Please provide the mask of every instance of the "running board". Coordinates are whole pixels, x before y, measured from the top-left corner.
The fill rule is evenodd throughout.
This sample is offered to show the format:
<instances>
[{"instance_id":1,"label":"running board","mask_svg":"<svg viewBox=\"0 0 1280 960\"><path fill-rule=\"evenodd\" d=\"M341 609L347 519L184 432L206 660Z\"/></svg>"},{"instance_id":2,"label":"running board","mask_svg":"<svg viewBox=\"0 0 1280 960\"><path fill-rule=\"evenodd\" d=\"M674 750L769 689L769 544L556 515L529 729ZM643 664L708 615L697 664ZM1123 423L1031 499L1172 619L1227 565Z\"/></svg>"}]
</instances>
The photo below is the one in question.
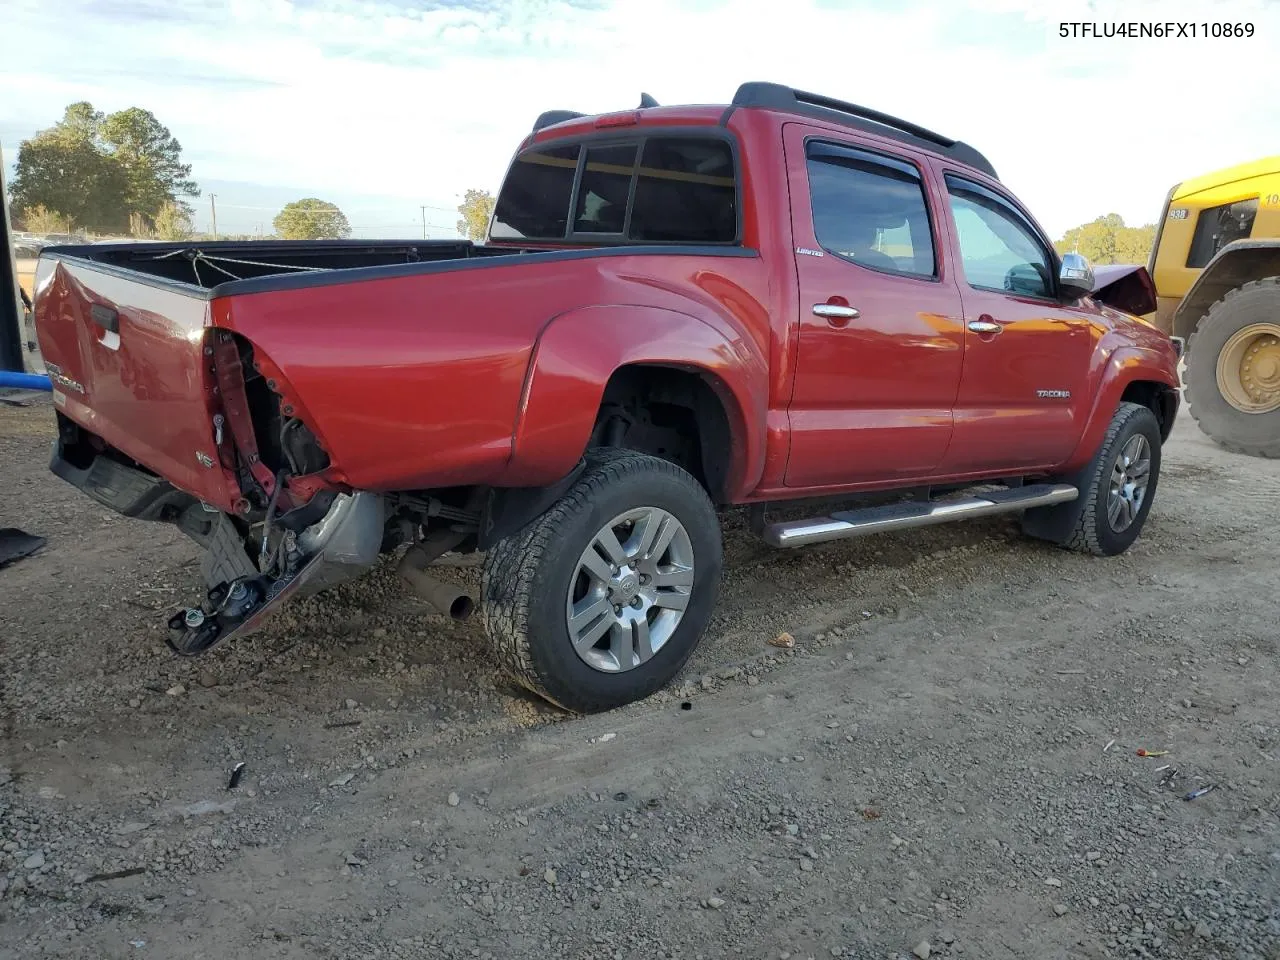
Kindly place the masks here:
<instances>
[{"instance_id":1,"label":"running board","mask_svg":"<svg viewBox=\"0 0 1280 960\"><path fill-rule=\"evenodd\" d=\"M763 530L763 539L773 547L792 548L875 533L899 530L991 515L1016 512L1031 508L1074 501L1079 495L1077 488L1067 484L1034 484L992 492L956 500L906 502L835 512L825 517L771 524Z\"/></svg>"}]
</instances>

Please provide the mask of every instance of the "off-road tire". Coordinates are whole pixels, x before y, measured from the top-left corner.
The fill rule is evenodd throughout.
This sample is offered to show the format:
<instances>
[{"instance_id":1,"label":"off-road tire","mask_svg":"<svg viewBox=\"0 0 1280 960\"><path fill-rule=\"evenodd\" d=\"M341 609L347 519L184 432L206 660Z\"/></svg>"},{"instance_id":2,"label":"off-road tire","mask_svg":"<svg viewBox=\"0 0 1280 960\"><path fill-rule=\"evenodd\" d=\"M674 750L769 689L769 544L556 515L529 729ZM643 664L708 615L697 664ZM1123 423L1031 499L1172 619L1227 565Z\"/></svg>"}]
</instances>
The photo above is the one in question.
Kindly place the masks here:
<instances>
[{"instance_id":1,"label":"off-road tire","mask_svg":"<svg viewBox=\"0 0 1280 960\"><path fill-rule=\"evenodd\" d=\"M494 545L486 554L482 582L482 620L501 667L519 683L563 709L585 713L607 710L647 697L669 683L679 672L703 636L715 603L722 569L722 545L718 516L705 491L690 474L670 462L633 451L602 449L589 452L585 471L561 499L530 524ZM694 553L694 581L685 614L668 641L646 662L625 672L607 673L591 668L573 650L566 621L566 600L580 555L595 534L613 517L640 506L656 506L674 515L687 530Z\"/></svg>"},{"instance_id":2,"label":"off-road tire","mask_svg":"<svg viewBox=\"0 0 1280 960\"><path fill-rule=\"evenodd\" d=\"M1022 517L1022 529L1027 535L1052 542L1067 549L1099 556L1117 555L1128 549L1140 534L1157 492L1161 457L1161 435L1159 422L1149 408L1136 403L1122 402L1115 412L1097 454L1085 467L1071 475L1055 478L1055 482L1072 484L1081 492L1077 500L1053 506L1029 509ZM1150 475L1145 497L1133 522L1123 531L1114 531L1108 519L1106 506L1111 472L1125 445L1137 434L1144 434L1150 447Z\"/></svg>"},{"instance_id":3,"label":"off-road tire","mask_svg":"<svg viewBox=\"0 0 1280 960\"><path fill-rule=\"evenodd\" d=\"M1261 322L1280 322L1280 277L1269 277L1246 283L1230 291L1210 308L1198 322L1189 340L1186 353L1185 392L1189 411L1205 434L1228 451L1259 457L1280 458L1280 410L1263 413L1245 413L1232 406L1222 395L1217 382L1217 363L1222 348L1235 333L1248 325Z\"/></svg>"}]
</instances>

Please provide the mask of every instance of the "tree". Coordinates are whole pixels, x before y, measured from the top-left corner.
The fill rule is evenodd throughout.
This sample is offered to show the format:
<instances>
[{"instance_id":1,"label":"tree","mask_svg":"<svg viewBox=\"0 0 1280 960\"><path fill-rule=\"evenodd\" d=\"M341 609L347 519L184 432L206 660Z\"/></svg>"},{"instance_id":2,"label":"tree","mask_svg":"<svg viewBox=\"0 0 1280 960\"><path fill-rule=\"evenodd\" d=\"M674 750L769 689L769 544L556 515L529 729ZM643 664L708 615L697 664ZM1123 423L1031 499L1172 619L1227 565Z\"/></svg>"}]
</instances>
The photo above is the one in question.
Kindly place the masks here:
<instances>
[{"instance_id":1,"label":"tree","mask_svg":"<svg viewBox=\"0 0 1280 960\"><path fill-rule=\"evenodd\" d=\"M1141 227L1127 227L1120 215L1112 213L1068 230L1054 246L1059 253L1078 252L1094 264L1135 264L1146 263L1154 243L1155 227L1152 223Z\"/></svg>"},{"instance_id":2,"label":"tree","mask_svg":"<svg viewBox=\"0 0 1280 960\"><path fill-rule=\"evenodd\" d=\"M191 239L193 235L193 226L190 211L186 206L171 202L167 202L159 210L154 221L154 233L156 239L171 241L183 241Z\"/></svg>"},{"instance_id":3,"label":"tree","mask_svg":"<svg viewBox=\"0 0 1280 960\"><path fill-rule=\"evenodd\" d=\"M485 238L495 203L494 197L487 191L472 188L466 191L463 202L457 208L462 217L457 223L457 230L465 238L478 242Z\"/></svg>"},{"instance_id":4,"label":"tree","mask_svg":"<svg viewBox=\"0 0 1280 960\"><path fill-rule=\"evenodd\" d=\"M129 212L124 201L126 182L123 170L101 147L97 135L103 117L86 102L67 106L63 119L48 130L42 131L20 145L12 185L12 200L16 207L28 209L43 207L92 230L119 231L127 227Z\"/></svg>"},{"instance_id":5,"label":"tree","mask_svg":"<svg viewBox=\"0 0 1280 960\"><path fill-rule=\"evenodd\" d=\"M42 205L23 209L21 218L24 229L35 234L66 233L72 233L75 226L74 222L66 216L50 210Z\"/></svg>"},{"instance_id":6,"label":"tree","mask_svg":"<svg viewBox=\"0 0 1280 960\"><path fill-rule=\"evenodd\" d=\"M125 203L130 212L139 213L153 221L166 205L178 204L190 210L178 197L199 195L198 185L190 179L191 165L181 163L181 145L165 126L149 111L134 107L107 116L101 123L101 138L111 155L123 169L127 185Z\"/></svg>"},{"instance_id":7,"label":"tree","mask_svg":"<svg viewBox=\"0 0 1280 960\"><path fill-rule=\"evenodd\" d=\"M134 107L107 116L84 101L68 105L60 122L20 144L12 190L15 207L43 206L72 219L90 231L123 232L137 216L148 229L167 202L182 205L181 197L198 195L198 187L190 178L190 165L180 163L181 145L151 112Z\"/></svg>"},{"instance_id":8,"label":"tree","mask_svg":"<svg viewBox=\"0 0 1280 960\"><path fill-rule=\"evenodd\" d=\"M292 240L341 239L351 236L351 228L345 216L335 204L315 198L306 198L287 204L273 220L273 227L280 238Z\"/></svg>"}]
</instances>

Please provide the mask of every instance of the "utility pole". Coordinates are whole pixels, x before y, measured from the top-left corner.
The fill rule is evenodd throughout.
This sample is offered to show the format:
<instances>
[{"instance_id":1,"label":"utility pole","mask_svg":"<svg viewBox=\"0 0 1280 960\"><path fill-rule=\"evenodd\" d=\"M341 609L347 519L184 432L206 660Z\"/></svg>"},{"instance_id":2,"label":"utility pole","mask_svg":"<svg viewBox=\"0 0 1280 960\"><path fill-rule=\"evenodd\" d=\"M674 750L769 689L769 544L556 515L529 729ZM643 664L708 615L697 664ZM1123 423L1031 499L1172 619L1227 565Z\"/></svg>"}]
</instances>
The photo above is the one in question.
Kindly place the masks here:
<instances>
[{"instance_id":1,"label":"utility pole","mask_svg":"<svg viewBox=\"0 0 1280 960\"><path fill-rule=\"evenodd\" d=\"M423 239L426 240L427 236L426 205L422 205L421 210L423 230Z\"/></svg>"},{"instance_id":2,"label":"utility pole","mask_svg":"<svg viewBox=\"0 0 1280 960\"><path fill-rule=\"evenodd\" d=\"M212 232L214 241L218 240L218 235L216 215L216 195L210 193L210 198L212 222Z\"/></svg>"}]
</instances>

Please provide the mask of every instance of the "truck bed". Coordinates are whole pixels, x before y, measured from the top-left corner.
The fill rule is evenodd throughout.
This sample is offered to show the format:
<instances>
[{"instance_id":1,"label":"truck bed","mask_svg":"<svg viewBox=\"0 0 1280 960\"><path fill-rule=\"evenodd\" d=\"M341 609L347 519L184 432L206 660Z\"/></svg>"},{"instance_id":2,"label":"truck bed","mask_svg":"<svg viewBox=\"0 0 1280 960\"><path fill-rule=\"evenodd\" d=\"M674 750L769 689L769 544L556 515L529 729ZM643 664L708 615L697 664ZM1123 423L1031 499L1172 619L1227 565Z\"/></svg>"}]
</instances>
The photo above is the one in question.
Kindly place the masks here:
<instances>
[{"instance_id":1,"label":"truck bed","mask_svg":"<svg viewBox=\"0 0 1280 960\"><path fill-rule=\"evenodd\" d=\"M281 430L293 419L304 425L325 453L324 481L375 492L503 483L511 459L526 377L540 334L551 318L618 302L676 317L693 310L689 296L711 303L702 286L717 282L707 263L719 263L756 302L765 295L766 275L754 249L681 245L535 250L464 242L312 241L94 245L46 248L37 271L37 328L59 411L69 430L60 457L123 456L219 510L238 512L246 462L231 429L252 419L263 469L276 473L287 466ZM537 470L560 471L559 461L523 467L519 482L544 482ZM547 373L548 383L560 384L573 369Z\"/></svg>"},{"instance_id":2,"label":"truck bed","mask_svg":"<svg viewBox=\"0 0 1280 960\"><path fill-rule=\"evenodd\" d=\"M183 287L209 291L210 297L248 291L246 287L226 288L227 284L262 278L333 271L423 265L433 263L519 254L521 249L478 246L468 241L411 241L324 240L318 241L284 241L140 242L47 247L43 255L61 258L73 257L91 262L107 272L125 271L132 280L142 275Z\"/></svg>"}]
</instances>

